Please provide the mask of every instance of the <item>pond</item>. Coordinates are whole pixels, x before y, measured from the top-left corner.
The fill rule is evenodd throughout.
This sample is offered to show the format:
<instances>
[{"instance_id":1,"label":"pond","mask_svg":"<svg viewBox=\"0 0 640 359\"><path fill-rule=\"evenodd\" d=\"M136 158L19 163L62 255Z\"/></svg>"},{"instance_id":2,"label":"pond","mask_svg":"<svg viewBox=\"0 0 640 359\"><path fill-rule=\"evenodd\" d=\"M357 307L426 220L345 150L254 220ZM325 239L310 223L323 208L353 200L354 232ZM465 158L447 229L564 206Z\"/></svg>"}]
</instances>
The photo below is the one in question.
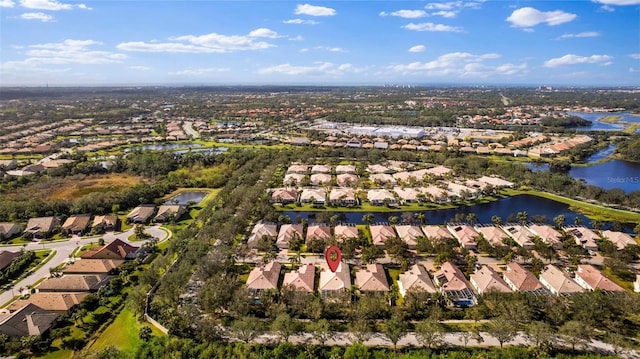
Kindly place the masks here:
<instances>
[{"instance_id":1,"label":"pond","mask_svg":"<svg viewBox=\"0 0 640 359\"><path fill-rule=\"evenodd\" d=\"M508 217L524 211L528 213L530 220L532 216L540 215L546 217L548 224L553 224L553 218L559 215L564 215L566 224L574 224L574 217L579 217L584 225L589 225L591 220L579 213L570 210L566 204L535 196L525 194L501 199L496 201L470 206L464 206L452 209L417 211L426 214L426 224L443 224L452 220L458 214L476 213L478 222L484 224L490 224L492 215L500 216L504 224ZM362 217L370 212L338 212L339 222L363 224ZM312 222L317 212L302 212L286 211L282 213L295 222L298 218L305 218ZM402 212L386 212L382 213L374 213L374 222L388 222L389 217L394 216L402 218Z\"/></svg>"},{"instance_id":2,"label":"pond","mask_svg":"<svg viewBox=\"0 0 640 359\"><path fill-rule=\"evenodd\" d=\"M181 144L175 143L171 144L150 144L139 146L124 149L124 152L129 152L139 150L155 150L157 151L162 150L181 149L195 147L201 147L203 144L191 143L183 143Z\"/></svg>"},{"instance_id":3,"label":"pond","mask_svg":"<svg viewBox=\"0 0 640 359\"><path fill-rule=\"evenodd\" d=\"M596 186L607 189L619 188L628 193L634 191L640 190L640 163L631 162L620 160L611 160L606 162L601 163L585 167L572 167L568 174L575 178L584 180L587 184Z\"/></svg>"},{"instance_id":4,"label":"pond","mask_svg":"<svg viewBox=\"0 0 640 359\"><path fill-rule=\"evenodd\" d=\"M220 154L225 152L229 149L226 147L217 147L213 148L209 148L183 149L172 151L176 154L185 154L189 152L193 153L214 154Z\"/></svg>"},{"instance_id":5,"label":"pond","mask_svg":"<svg viewBox=\"0 0 640 359\"><path fill-rule=\"evenodd\" d=\"M568 115L577 116L582 118L588 120L592 121L592 125L587 127L579 127L575 130L582 131L618 131L624 129L625 125L619 124L607 123L599 121L600 118L611 116L620 116L620 122L640 122L640 116L635 116L628 112L597 112L593 113L575 112L567 112Z\"/></svg>"},{"instance_id":6,"label":"pond","mask_svg":"<svg viewBox=\"0 0 640 359\"><path fill-rule=\"evenodd\" d=\"M614 153L616 149L616 145L609 145L608 147L601 150L584 159L585 164L586 163L594 163L605 159L610 156Z\"/></svg>"},{"instance_id":7,"label":"pond","mask_svg":"<svg viewBox=\"0 0 640 359\"><path fill-rule=\"evenodd\" d=\"M174 204L188 205L191 202L198 204L207 196L209 192L205 191L184 191L171 198L164 203L165 205Z\"/></svg>"}]
</instances>

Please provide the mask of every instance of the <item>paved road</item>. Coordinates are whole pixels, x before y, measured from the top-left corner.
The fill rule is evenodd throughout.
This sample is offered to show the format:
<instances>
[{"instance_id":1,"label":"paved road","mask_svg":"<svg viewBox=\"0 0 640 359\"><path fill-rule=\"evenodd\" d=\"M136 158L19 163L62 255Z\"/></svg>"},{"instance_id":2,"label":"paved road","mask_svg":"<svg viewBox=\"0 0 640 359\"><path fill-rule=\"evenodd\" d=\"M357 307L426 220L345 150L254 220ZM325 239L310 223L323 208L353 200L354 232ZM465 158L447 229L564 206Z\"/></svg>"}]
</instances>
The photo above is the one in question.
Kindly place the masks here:
<instances>
[{"instance_id":1,"label":"paved road","mask_svg":"<svg viewBox=\"0 0 640 359\"><path fill-rule=\"evenodd\" d=\"M191 121L185 121L183 124L183 131L189 136L194 139L200 138L200 134L193 128L193 122Z\"/></svg>"},{"instance_id":2,"label":"paved road","mask_svg":"<svg viewBox=\"0 0 640 359\"><path fill-rule=\"evenodd\" d=\"M57 266L69 260L69 256L76 248L92 242L97 242L100 236L94 236L81 238L76 236L68 240L52 242L33 242L26 245L2 246L1 250L18 251L23 248L27 250L49 249L53 251L50 256L53 256L46 264L31 274L14 285L13 289L0 293L0 306L12 300L13 296L19 294L20 287L25 291L37 281L50 275L49 268ZM102 236L107 244L117 238L136 246L142 245L144 241L131 242L127 238L133 234L133 228L123 232L110 232ZM145 232L153 238L157 238L162 241L170 238L171 232L157 225L145 228Z\"/></svg>"},{"instance_id":3,"label":"paved road","mask_svg":"<svg viewBox=\"0 0 640 359\"><path fill-rule=\"evenodd\" d=\"M498 340L485 332L480 332L482 340L470 339L466 345L472 347L500 347ZM330 345L346 346L353 343L353 336L347 332L335 332L333 338L327 341L325 345ZM368 346L385 346L392 347L392 342L381 333L373 333L369 339L362 344ZM462 339L462 332L445 333L444 340L444 344L448 346L465 346L464 341ZM589 343L588 350L594 352L613 354L613 347L609 344L595 340ZM417 347L422 346L413 332L410 332L398 342L398 347L410 346ZM293 336L288 340L292 343L297 344L315 343L311 333L305 333ZM262 343L277 343L280 339L273 333L266 333L255 339L255 342ZM530 345L531 344L524 333L519 333L514 339L504 345ZM640 352L633 350L627 350L618 356L624 358L636 358L640 357ZM564 343L558 342L557 345L562 346Z\"/></svg>"}]
</instances>

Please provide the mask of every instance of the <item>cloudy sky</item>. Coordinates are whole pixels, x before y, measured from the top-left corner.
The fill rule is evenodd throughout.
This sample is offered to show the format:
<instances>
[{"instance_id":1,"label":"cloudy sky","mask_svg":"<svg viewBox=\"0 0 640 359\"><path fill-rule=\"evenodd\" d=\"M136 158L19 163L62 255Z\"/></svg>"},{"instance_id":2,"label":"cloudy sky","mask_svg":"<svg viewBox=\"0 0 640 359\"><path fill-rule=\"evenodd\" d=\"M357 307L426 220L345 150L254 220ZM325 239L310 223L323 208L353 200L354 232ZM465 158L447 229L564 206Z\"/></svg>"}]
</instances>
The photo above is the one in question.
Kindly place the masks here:
<instances>
[{"instance_id":1,"label":"cloudy sky","mask_svg":"<svg viewBox=\"0 0 640 359\"><path fill-rule=\"evenodd\" d=\"M212 84L466 84L579 85L640 86L640 0L508 1L504 0L431 2L427 1L332 1L312 2L282 1L201 1L144 0L75 2L63 0L0 0L0 85L13 85Z\"/></svg>"}]
</instances>

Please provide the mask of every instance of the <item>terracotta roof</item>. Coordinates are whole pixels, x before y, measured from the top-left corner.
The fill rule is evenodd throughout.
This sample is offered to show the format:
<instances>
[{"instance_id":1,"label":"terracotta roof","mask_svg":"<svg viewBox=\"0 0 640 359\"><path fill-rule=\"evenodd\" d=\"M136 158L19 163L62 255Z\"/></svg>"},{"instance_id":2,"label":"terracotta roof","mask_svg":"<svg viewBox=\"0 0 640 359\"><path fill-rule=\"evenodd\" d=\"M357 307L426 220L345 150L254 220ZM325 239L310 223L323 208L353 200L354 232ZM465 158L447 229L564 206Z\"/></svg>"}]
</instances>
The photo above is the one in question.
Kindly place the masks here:
<instances>
[{"instance_id":1,"label":"terracotta roof","mask_svg":"<svg viewBox=\"0 0 640 359\"><path fill-rule=\"evenodd\" d=\"M277 228L276 224L265 223L259 222L254 227L247 241L247 245L250 247L254 247L263 236L275 239L278 235Z\"/></svg>"},{"instance_id":2,"label":"terracotta roof","mask_svg":"<svg viewBox=\"0 0 640 359\"><path fill-rule=\"evenodd\" d=\"M476 226L476 230L483 235L484 238L492 245L503 245L503 238L509 238L509 236L499 228L495 226Z\"/></svg>"},{"instance_id":3,"label":"terracotta roof","mask_svg":"<svg viewBox=\"0 0 640 359\"><path fill-rule=\"evenodd\" d=\"M339 240L343 240L349 238L358 238L358 230L356 226L354 225L337 225L334 229L334 234L335 238Z\"/></svg>"},{"instance_id":4,"label":"terracotta roof","mask_svg":"<svg viewBox=\"0 0 640 359\"><path fill-rule=\"evenodd\" d=\"M618 249L622 249L631 244L637 244L630 235L626 234L626 233L608 230L602 231L602 237L607 239L612 242L616 245Z\"/></svg>"},{"instance_id":5,"label":"terracotta roof","mask_svg":"<svg viewBox=\"0 0 640 359\"><path fill-rule=\"evenodd\" d=\"M587 264L579 265L577 271L575 272L576 282L580 285L589 290L594 290L598 289L606 291L623 291L625 290L610 279L603 275L603 273L592 266Z\"/></svg>"},{"instance_id":6,"label":"terracotta roof","mask_svg":"<svg viewBox=\"0 0 640 359\"><path fill-rule=\"evenodd\" d=\"M451 232L446 229L447 228L443 226L433 225L425 225L421 227L423 231L428 238L428 239L432 240L444 238L454 238L451 233Z\"/></svg>"},{"instance_id":7,"label":"terracotta roof","mask_svg":"<svg viewBox=\"0 0 640 359\"><path fill-rule=\"evenodd\" d=\"M384 269L382 265L377 263L375 264L368 264L365 269L360 269L355 272L356 277L355 281L360 291L367 292L384 292L389 291L389 286Z\"/></svg>"},{"instance_id":8,"label":"terracotta roof","mask_svg":"<svg viewBox=\"0 0 640 359\"><path fill-rule=\"evenodd\" d=\"M507 293L512 291L510 287L507 284L494 269L484 264L480 269L470 276L470 281L480 295L489 292L503 292Z\"/></svg>"},{"instance_id":9,"label":"terracotta roof","mask_svg":"<svg viewBox=\"0 0 640 359\"><path fill-rule=\"evenodd\" d=\"M259 266L254 268L250 273L247 280L246 285L247 289L259 290L278 289L278 284L281 267L279 262L273 261L263 266Z\"/></svg>"},{"instance_id":10,"label":"terracotta roof","mask_svg":"<svg viewBox=\"0 0 640 359\"><path fill-rule=\"evenodd\" d=\"M450 262L444 262L439 270L434 274L434 278L437 280L444 291L458 291L467 289L471 289L471 285L466 279L464 275L459 268Z\"/></svg>"},{"instance_id":11,"label":"terracotta roof","mask_svg":"<svg viewBox=\"0 0 640 359\"><path fill-rule=\"evenodd\" d=\"M428 274L427 270L423 266L419 264L414 264L408 271L403 273L399 275L398 283L399 291L404 297L408 291L415 290L423 290L429 293L435 293L436 289L433 283Z\"/></svg>"},{"instance_id":12,"label":"terracotta roof","mask_svg":"<svg viewBox=\"0 0 640 359\"><path fill-rule=\"evenodd\" d=\"M540 282L548 288L552 292L555 294L569 294L584 291L584 289L575 282L569 275L569 274L552 265L548 265L540 276Z\"/></svg>"},{"instance_id":13,"label":"terracotta roof","mask_svg":"<svg viewBox=\"0 0 640 359\"><path fill-rule=\"evenodd\" d=\"M304 237L303 230L303 226L300 224L283 224L280 229L277 238L276 243L279 248L287 248L290 241L295 238L303 239Z\"/></svg>"},{"instance_id":14,"label":"terracotta roof","mask_svg":"<svg viewBox=\"0 0 640 359\"><path fill-rule=\"evenodd\" d=\"M503 274L505 280L510 286L513 290L518 291L528 291L530 292L542 290L544 287L540 282L533 274L518 263L511 262L507 264L506 270Z\"/></svg>"},{"instance_id":15,"label":"terracotta roof","mask_svg":"<svg viewBox=\"0 0 640 359\"><path fill-rule=\"evenodd\" d=\"M87 259L125 259L129 258L137 252L139 248L131 245L121 240L116 238L115 240L100 247L93 249L82 254L80 258Z\"/></svg>"},{"instance_id":16,"label":"terracotta roof","mask_svg":"<svg viewBox=\"0 0 640 359\"><path fill-rule=\"evenodd\" d=\"M293 287L297 290L305 291L310 293L314 291L315 279L315 266L311 263L301 266L298 271L286 273L284 277L283 286L288 285Z\"/></svg>"},{"instance_id":17,"label":"terracotta roof","mask_svg":"<svg viewBox=\"0 0 640 359\"><path fill-rule=\"evenodd\" d=\"M415 247L417 244L417 238L424 236L424 234L419 226L411 225L396 225L395 228L398 234L398 237L404 241L409 247Z\"/></svg>"},{"instance_id":18,"label":"terracotta roof","mask_svg":"<svg viewBox=\"0 0 640 359\"><path fill-rule=\"evenodd\" d=\"M19 300L12 303L9 308L9 311L14 311L30 303L35 305L44 310L61 313L66 313L72 308L80 303L90 293L70 292L72 293L49 292L36 292L38 293L31 294L29 298L24 300Z\"/></svg>"},{"instance_id":19,"label":"terracotta roof","mask_svg":"<svg viewBox=\"0 0 640 359\"><path fill-rule=\"evenodd\" d=\"M554 246L561 245L561 241L560 240L561 234L550 226L548 225L530 224L529 228L533 233L538 235L545 242L550 245Z\"/></svg>"},{"instance_id":20,"label":"terracotta roof","mask_svg":"<svg viewBox=\"0 0 640 359\"><path fill-rule=\"evenodd\" d=\"M120 266L125 260L101 259L80 259L82 260L77 260L72 264L69 265L62 270L62 273L67 274L106 274L110 272Z\"/></svg>"},{"instance_id":21,"label":"terracotta roof","mask_svg":"<svg viewBox=\"0 0 640 359\"><path fill-rule=\"evenodd\" d=\"M349 267L347 263L341 262L335 272L331 272L326 263L322 263L321 267L322 271L320 274L320 278L318 290L321 291L336 291L347 290L351 285L351 281Z\"/></svg>"},{"instance_id":22,"label":"terracotta roof","mask_svg":"<svg viewBox=\"0 0 640 359\"><path fill-rule=\"evenodd\" d=\"M329 226L323 225L309 225L307 229L306 240L309 241L313 239L329 239L331 236L331 229Z\"/></svg>"},{"instance_id":23,"label":"terracotta roof","mask_svg":"<svg viewBox=\"0 0 640 359\"><path fill-rule=\"evenodd\" d=\"M476 231L472 226L466 225L448 225L447 227L463 247L467 248L476 246L476 238L478 237L478 233Z\"/></svg>"},{"instance_id":24,"label":"terracotta roof","mask_svg":"<svg viewBox=\"0 0 640 359\"><path fill-rule=\"evenodd\" d=\"M396 234L392 226L386 225L371 225L370 230L372 237L372 241L374 245L384 245L384 244L388 238L395 237Z\"/></svg>"}]
</instances>

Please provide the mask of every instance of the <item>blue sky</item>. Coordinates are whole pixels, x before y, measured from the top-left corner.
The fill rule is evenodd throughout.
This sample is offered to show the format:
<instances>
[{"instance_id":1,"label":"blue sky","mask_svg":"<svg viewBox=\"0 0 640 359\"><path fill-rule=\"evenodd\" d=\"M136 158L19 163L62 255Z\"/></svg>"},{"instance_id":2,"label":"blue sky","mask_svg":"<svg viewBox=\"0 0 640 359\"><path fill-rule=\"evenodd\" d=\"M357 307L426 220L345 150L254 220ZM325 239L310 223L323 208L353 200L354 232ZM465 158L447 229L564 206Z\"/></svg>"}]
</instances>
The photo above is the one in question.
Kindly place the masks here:
<instances>
[{"instance_id":1,"label":"blue sky","mask_svg":"<svg viewBox=\"0 0 640 359\"><path fill-rule=\"evenodd\" d=\"M324 1L320 2L290 1L194 1L112 0L77 2L58 0L0 0L0 85L19 85L216 84L487 84L619 86L640 85L640 0L506 1Z\"/></svg>"}]
</instances>

